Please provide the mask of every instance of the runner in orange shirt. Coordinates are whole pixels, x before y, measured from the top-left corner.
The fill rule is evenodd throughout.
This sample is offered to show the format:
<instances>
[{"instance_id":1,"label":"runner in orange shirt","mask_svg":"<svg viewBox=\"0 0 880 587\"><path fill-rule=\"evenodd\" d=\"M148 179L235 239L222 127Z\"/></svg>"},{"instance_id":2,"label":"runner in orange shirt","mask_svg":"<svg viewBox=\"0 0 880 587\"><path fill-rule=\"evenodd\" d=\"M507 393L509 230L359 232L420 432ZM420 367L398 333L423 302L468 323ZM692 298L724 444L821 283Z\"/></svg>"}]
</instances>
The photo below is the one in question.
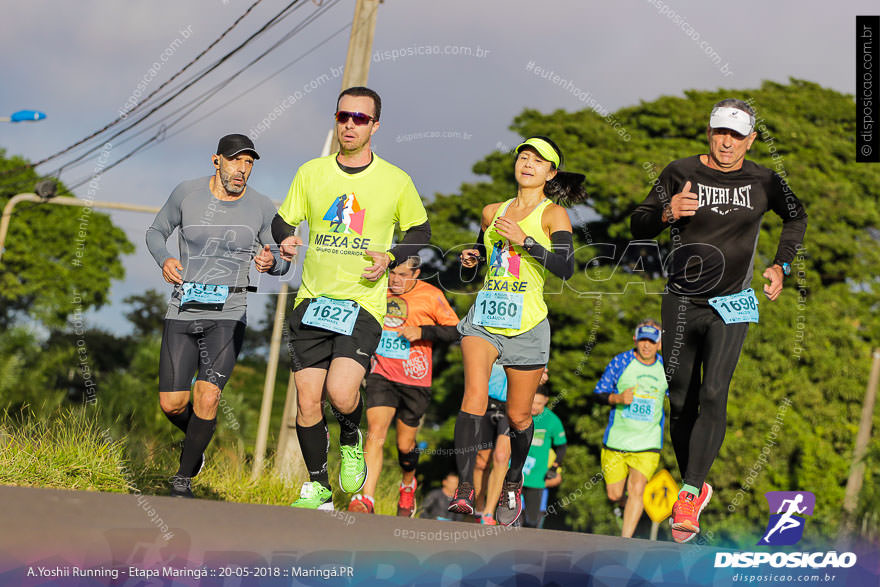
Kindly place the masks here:
<instances>
[{"instance_id":1,"label":"runner in orange shirt","mask_svg":"<svg viewBox=\"0 0 880 587\"><path fill-rule=\"evenodd\" d=\"M386 314L380 343L374 355L371 372L366 379L366 400L368 429L365 450L368 474L362 493L354 496L349 506L349 511L374 513L374 495L383 463L383 448L387 432L396 415L398 458L402 473L397 515L412 517L415 511L415 470L418 458L416 435L420 421L430 402L433 341L454 342L460 337L456 329L459 320L440 289L417 279L420 273L418 257L411 257L390 271Z\"/></svg>"}]
</instances>

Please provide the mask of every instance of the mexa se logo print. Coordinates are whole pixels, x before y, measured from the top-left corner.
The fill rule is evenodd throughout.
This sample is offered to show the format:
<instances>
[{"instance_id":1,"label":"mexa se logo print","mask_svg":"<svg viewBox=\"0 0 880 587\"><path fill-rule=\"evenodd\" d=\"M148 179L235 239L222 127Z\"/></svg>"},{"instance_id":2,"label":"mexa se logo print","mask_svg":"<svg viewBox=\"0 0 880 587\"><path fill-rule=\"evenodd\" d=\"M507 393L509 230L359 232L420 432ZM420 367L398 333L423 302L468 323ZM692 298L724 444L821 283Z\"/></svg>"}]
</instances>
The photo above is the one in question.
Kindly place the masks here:
<instances>
[{"instance_id":1,"label":"mexa se logo print","mask_svg":"<svg viewBox=\"0 0 880 587\"><path fill-rule=\"evenodd\" d=\"M343 194L335 199L324 215L323 220L330 222L329 232L338 233L349 233L354 232L359 235L363 235L363 230L365 214L365 209L361 208L354 194Z\"/></svg>"}]
</instances>

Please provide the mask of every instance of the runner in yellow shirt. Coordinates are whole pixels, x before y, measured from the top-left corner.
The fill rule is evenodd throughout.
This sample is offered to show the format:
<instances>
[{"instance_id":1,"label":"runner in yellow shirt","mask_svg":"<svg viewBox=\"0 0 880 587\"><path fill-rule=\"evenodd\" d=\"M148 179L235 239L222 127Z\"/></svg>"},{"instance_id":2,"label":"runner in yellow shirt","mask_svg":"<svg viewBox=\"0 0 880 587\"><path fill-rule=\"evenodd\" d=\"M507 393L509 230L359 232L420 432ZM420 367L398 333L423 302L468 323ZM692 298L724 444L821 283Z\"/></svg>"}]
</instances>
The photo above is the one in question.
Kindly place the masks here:
<instances>
[{"instance_id":1,"label":"runner in yellow shirt","mask_svg":"<svg viewBox=\"0 0 880 587\"><path fill-rule=\"evenodd\" d=\"M563 153L549 138L536 136L526 140L516 148L514 173L518 188L516 196L507 201L488 205L483 209L481 231L475 246L462 252L460 261L464 267L476 267L479 259L488 257L488 267L484 284L467 316L460 323L465 379L464 398L455 425L455 453L461 481L448 511L474 514L473 470L479 445L480 424L488 404L488 384L493 363L504 365L508 381L507 412L510 426L511 458L495 517L498 523L509 526L515 523L522 511L522 471L531 443L534 430L531 413L533 398L549 358L550 330L543 294L544 282L548 271L564 279L570 278L574 270L572 230L566 209L550 200L571 204L585 198L582 175L559 172Z\"/></svg>"},{"instance_id":2,"label":"runner in yellow shirt","mask_svg":"<svg viewBox=\"0 0 880 587\"><path fill-rule=\"evenodd\" d=\"M339 153L309 161L299 168L286 198L273 222L273 236L280 245L282 258L290 260L304 243L293 231L305 219L309 226L309 242L303 266L302 284L289 320L291 364L297 389L297 434L310 477L293 506L314 509L333 509L327 466L329 439L322 408L324 390L340 427L341 468L338 482L346 493L360 492L367 476L360 425L363 403L358 389L379 342L386 308L387 272L396 259L403 260L416 254L430 240L430 229L423 204L409 175L375 155L371 149L371 137L378 129L382 101L376 92L362 86L345 89L337 99L336 134L340 147ZM396 223L406 234L402 241L389 251Z\"/></svg>"}]
</instances>

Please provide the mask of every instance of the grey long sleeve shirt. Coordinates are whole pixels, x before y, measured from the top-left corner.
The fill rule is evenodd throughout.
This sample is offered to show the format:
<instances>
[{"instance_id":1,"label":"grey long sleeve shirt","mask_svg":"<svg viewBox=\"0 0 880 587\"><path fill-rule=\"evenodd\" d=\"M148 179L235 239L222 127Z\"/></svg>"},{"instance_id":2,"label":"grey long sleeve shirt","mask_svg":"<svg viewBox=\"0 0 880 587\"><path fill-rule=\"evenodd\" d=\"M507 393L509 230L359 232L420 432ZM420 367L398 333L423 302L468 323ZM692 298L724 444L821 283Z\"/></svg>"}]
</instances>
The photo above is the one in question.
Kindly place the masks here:
<instances>
[{"instance_id":1,"label":"grey long sleeve shirt","mask_svg":"<svg viewBox=\"0 0 880 587\"><path fill-rule=\"evenodd\" d=\"M181 285L175 285L165 319L183 320L214 319L246 321L246 288L249 284L249 269L255 255L267 244L274 245L270 224L277 210L271 200L250 187L235 201L218 200L209 189L210 176L182 182L174 190L146 232L146 245L160 268L171 255L165 243L177 227L180 256L184 282L228 286L241 289L230 292L222 310L180 310ZM274 268L268 274L281 276L289 270L290 262L282 261L276 251Z\"/></svg>"}]
</instances>

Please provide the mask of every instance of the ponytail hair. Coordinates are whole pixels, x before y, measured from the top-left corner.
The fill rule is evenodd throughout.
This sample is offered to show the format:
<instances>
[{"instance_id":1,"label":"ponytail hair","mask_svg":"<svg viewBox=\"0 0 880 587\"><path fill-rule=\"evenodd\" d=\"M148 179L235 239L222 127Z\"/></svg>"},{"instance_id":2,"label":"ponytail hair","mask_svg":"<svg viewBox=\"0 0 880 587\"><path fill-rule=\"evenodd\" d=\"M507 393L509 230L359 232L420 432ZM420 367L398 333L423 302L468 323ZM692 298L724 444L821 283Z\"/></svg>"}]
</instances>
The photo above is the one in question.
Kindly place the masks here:
<instances>
[{"instance_id":1,"label":"ponytail hair","mask_svg":"<svg viewBox=\"0 0 880 587\"><path fill-rule=\"evenodd\" d=\"M586 177L582 174L559 170L564 165L564 158L561 150L556 143L546 136L533 135L518 146L514 152L518 153L522 148L529 147L535 149L544 158L550 161L553 168L557 170L555 177L544 185L544 194L560 206L569 207L584 201L588 198L583 184ZM543 153L548 145L552 148L559 161L558 167L553 160L552 153L548 151ZM531 143L531 139L538 139L537 143Z\"/></svg>"},{"instance_id":2,"label":"ponytail hair","mask_svg":"<svg viewBox=\"0 0 880 587\"><path fill-rule=\"evenodd\" d=\"M565 207L569 207L587 200L587 194L583 184L585 180L585 175L577 173L558 171L555 177L546 183L544 189L544 194L558 205Z\"/></svg>"}]
</instances>

